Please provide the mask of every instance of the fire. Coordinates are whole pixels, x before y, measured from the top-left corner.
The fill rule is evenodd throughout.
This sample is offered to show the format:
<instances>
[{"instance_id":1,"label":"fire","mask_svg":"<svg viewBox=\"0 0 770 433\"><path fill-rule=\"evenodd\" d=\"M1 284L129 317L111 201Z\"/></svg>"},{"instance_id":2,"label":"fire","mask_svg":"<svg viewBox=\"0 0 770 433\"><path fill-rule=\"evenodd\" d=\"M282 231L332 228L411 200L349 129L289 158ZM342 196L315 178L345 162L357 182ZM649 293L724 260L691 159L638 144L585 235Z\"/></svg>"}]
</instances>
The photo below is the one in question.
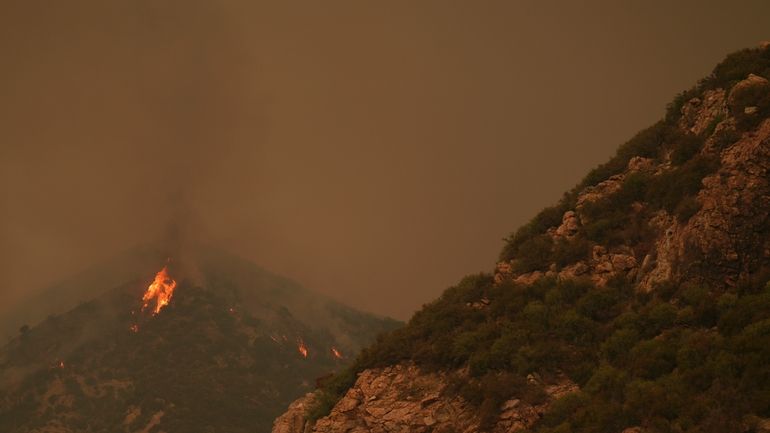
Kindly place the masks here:
<instances>
[{"instance_id":1,"label":"fire","mask_svg":"<svg viewBox=\"0 0 770 433\"><path fill-rule=\"evenodd\" d=\"M301 355L305 358L307 358L308 354L308 350L303 340L301 338L299 339L298 340L298 350Z\"/></svg>"},{"instance_id":2,"label":"fire","mask_svg":"<svg viewBox=\"0 0 770 433\"><path fill-rule=\"evenodd\" d=\"M142 312L150 306L151 301L155 300L155 305L151 309L153 315L157 315L161 309L168 305L173 295L174 290L176 286L176 281L169 276L167 270L167 266L164 266L156 275L154 281L150 284L142 299L143 301Z\"/></svg>"},{"instance_id":3,"label":"fire","mask_svg":"<svg viewBox=\"0 0 770 433\"><path fill-rule=\"evenodd\" d=\"M139 329L139 326L136 324L132 324L129 329L133 332L136 333L138 333Z\"/></svg>"},{"instance_id":4,"label":"fire","mask_svg":"<svg viewBox=\"0 0 770 433\"><path fill-rule=\"evenodd\" d=\"M343 359L343 356L339 350L334 347L332 347L331 350L331 352L335 358L339 359Z\"/></svg>"}]
</instances>

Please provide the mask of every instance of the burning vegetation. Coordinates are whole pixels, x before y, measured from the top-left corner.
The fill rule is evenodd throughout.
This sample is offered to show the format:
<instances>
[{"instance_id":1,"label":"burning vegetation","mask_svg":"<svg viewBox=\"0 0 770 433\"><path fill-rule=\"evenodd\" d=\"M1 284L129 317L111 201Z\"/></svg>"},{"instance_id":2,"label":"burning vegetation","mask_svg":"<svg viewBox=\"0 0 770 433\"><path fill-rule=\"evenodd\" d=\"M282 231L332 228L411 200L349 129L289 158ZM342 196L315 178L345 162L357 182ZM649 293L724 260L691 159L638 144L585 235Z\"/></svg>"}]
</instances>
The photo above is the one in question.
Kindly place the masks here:
<instances>
[{"instance_id":1,"label":"burning vegetation","mask_svg":"<svg viewBox=\"0 0 770 433\"><path fill-rule=\"evenodd\" d=\"M308 356L308 351L307 347L302 339L300 338L297 343L298 345L298 352L305 358L309 357Z\"/></svg>"},{"instance_id":2,"label":"burning vegetation","mask_svg":"<svg viewBox=\"0 0 770 433\"><path fill-rule=\"evenodd\" d=\"M175 280L171 278L168 274L167 266L164 266L156 275L153 282L149 286L142 299L143 303L142 312L150 308L152 315L156 315L170 302L177 284Z\"/></svg>"},{"instance_id":3,"label":"burning vegetation","mask_svg":"<svg viewBox=\"0 0 770 433\"><path fill-rule=\"evenodd\" d=\"M342 354L339 350L334 347L332 347L331 350L332 355L336 358L339 359L343 359L343 355Z\"/></svg>"}]
</instances>

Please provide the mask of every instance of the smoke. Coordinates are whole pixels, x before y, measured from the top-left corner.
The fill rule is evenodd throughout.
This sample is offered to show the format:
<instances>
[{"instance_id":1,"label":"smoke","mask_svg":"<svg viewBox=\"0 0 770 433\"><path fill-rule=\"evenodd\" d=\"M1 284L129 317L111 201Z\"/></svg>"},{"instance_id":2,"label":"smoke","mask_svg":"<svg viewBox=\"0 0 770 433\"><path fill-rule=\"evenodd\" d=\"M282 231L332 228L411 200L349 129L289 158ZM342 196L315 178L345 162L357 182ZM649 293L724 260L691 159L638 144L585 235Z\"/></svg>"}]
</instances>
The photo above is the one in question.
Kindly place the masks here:
<instances>
[{"instance_id":1,"label":"smoke","mask_svg":"<svg viewBox=\"0 0 770 433\"><path fill-rule=\"evenodd\" d=\"M131 246L157 240L176 253L183 250L185 242L211 240L198 211L215 191L223 191L221 174L238 168L240 160L252 160L262 138L263 124L262 105L252 83L260 77L255 65L243 57L243 41L225 21L221 10L208 2L184 2L184 18L175 14L183 4L159 5L150 1L108 5L94 1L80 1L69 5L5 4L0 12L0 27L4 29L0 50L7 54L0 76L2 144L0 148L0 210L2 217L0 224L0 306L11 306L30 293ZM238 196L237 189L231 188L230 196Z\"/></svg>"},{"instance_id":2,"label":"smoke","mask_svg":"<svg viewBox=\"0 0 770 433\"><path fill-rule=\"evenodd\" d=\"M707 73L725 53L767 39L768 2L756 2L725 14L719 5L669 4L650 2L633 6L524 4L520 2L454 3L439 1L373 3L348 0L325 2L279 2L171 0L41 2L32 0L0 2L0 225L0 320L19 307L21 301L130 247L160 240L179 257L191 241L220 246L355 307L404 319L464 275L493 267L503 237L557 199L592 167L608 158L619 144L660 117L669 99Z\"/></svg>"}]
</instances>

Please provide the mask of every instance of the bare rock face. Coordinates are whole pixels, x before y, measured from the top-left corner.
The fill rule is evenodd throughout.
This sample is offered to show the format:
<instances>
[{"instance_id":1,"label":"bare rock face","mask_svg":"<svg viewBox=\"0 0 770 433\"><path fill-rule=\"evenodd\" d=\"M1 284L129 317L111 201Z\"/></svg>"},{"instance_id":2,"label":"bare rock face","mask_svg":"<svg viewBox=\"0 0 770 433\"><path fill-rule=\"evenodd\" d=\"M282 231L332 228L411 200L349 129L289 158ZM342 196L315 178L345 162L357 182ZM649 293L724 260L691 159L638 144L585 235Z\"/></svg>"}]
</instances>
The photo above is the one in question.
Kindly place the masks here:
<instances>
[{"instance_id":1,"label":"bare rock face","mask_svg":"<svg viewBox=\"0 0 770 433\"><path fill-rule=\"evenodd\" d=\"M563 216L562 223L555 231L555 236L558 237L570 238L577 234L580 225L579 220L577 214L573 211L566 211Z\"/></svg>"},{"instance_id":2,"label":"bare rock face","mask_svg":"<svg viewBox=\"0 0 770 433\"><path fill-rule=\"evenodd\" d=\"M579 261L579 262L565 267L559 272L558 277L561 279L574 279L585 275L590 272L590 268L584 261Z\"/></svg>"},{"instance_id":3,"label":"bare rock face","mask_svg":"<svg viewBox=\"0 0 770 433\"><path fill-rule=\"evenodd\" d=\"M360 374L355 384L335 406L329 415L320 419L310 428L302 416L303 407L313 402L312 393L292 404L286 414L277 419L272 433L297 433L316 432L320 433L409 432L461 432L474 433L480 431L478 409L460 397L446 391L449 381L449 373L427 373L410 364L401 364L390 367L366 370ZM545 403L533 405L516 398L510 399L502 404L498 420L489 432L496 433L521 431L530 427L543 416L551 401L578 390L575 384L564 378L555 383L542 384L549 397ZM466 374L461 371L450 374Z\"/></svg>"},{"instance_id":4,"label":"bare rock face","mask_svg":"<svg viewBox=\"0 0 770 433\"><path fill-rule=\"evenodd\" d=\"M534 283L541 278L545 277L545 273L540 271L533 271L533 272L522 274L516 277L513 281L518 284L526 285L530 285Z\"/></svg>"},{"instance_id":5,"label":"bare rock face","mask_svg":"<svg viewBox=\"0 0 770 433\"><path fill-rule=\"evenodd\" d=\"M713 121L726 114L727 108L725 97L725 91L720 89L706 91L702 98L694 98L687 102L682 108L682 115L679 121L679 127L684 130L697 135L703 133Z\"/></svg>"},{"instance_id":6,"label":"bare rock face","mask_svg":"<svg viewBox=\"0 0 770 433\"><path fill-rule=\"evenodd\" d=\"M307 411L315 402L315 394L309 393L303 397L291 403L286 412L275 420L272 433L304 433L312 428L307 421L306 416Z\"/></svg>"},{"instance_id":7,"label":"bare rock face","mask_svg":"<svg viewBox=\"0 0 770 433\"><path fill-rule=\"evenodd\" d=\"M587 203L595 202L620 190L625 177L624 174L618 174L612 176L608 179L599 183L594 186L590 186L581 192L577 199L576 207L578 211ZM582 217L581 222L585 223L588 221L582 221Z\"/></svg>"},{"instance_id":8,"label":"bare rock face","mask_svg":"<svg viewBox=\"0 0 770 433\"><path fill-rule=\"evenodd\" d=\"M513 274L513 269L511 263L507 262L498 262L496 266L494 277L495 284L500 284L504 281L512 278Z\"/></svg>"},{"instance_id":9,"label":"bare rock face","mask_svg":"<svg viewBox=\"0 0 770 433\"><path fill-rule=\"evenodd\" d=\"M722 165L718 172L704 179L704 186L696 198L702 207L684 226L669 217L669 224L662 237L658 239L653 255L654 266L641 282L641 289L652 290L656 284L669 280L699 280L718 285L731 285L768 262L770 254L770 244L767 239L766 232L770 219L770 120L766 120L755 133L745 134L740 140L723 151L721 158Z\"/></svg>"},{"instance_id":10,"label":"bare rock face","mask_svg":"<svg viewBox=\"0 0 770 433\"><path fill-rule=\"evenodd\" d=\"M579 262L572 266L565 267L560 274L560 277L569 278L574 274L575 266L581 271L585 270L582 274L586 275L596 286L601 287L605 286L610 280L618 276L625 276L631 279L636 275L636 271L638 267L637 261L632 250L628 247L624 246L617 247L609 251L603 246L597 245L592 249L591 259L585 269Z\"/></svg>"},{"instance_id":11,"label":"bare rock face","mask_svg":"<svg viewBox=\"0 0 770 433\"><path fill-rule=\"evenodd\" d=\"M753 114L757 112L759 106L766 106L770 101L770 82L764 78L751 73L747 78L741 81L734 86L729 95L727 103L731 113L735 115L746 114Z\"/></svg>"}]
</instances>

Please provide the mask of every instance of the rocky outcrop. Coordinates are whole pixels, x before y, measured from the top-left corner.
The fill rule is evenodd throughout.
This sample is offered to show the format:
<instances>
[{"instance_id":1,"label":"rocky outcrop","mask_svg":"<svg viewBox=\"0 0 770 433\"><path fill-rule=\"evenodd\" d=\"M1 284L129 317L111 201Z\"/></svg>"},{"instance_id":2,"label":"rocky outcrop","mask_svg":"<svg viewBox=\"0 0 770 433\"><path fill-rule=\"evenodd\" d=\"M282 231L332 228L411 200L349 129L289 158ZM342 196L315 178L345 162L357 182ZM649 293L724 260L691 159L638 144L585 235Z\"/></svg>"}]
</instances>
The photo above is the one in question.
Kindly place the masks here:
<instances>
[{"instance_id":1,"label":"rocky outcrop","mask_svg":"<svg viewBox=\"0 0 770 433\"><path fill-rule=\"evenodd\" d=\"M566 211L563 216L562 223L554 232L555 237L560 237L569 239L578 233L580 222L577 213L573 211Z\"/></svg>"},{"instance_id":2,"label":"rocky outcrop","mask_svg":"<svg viewBox=\"0 0 770 433\"><path fill-rule=\"evenodd\" d=\"M310 430L311 427L307 420L307 411L314 405L316 401L314 393L308 393L303 397L291 403L286 412L275 420L272 433L304 433Z\"/></svg>"},{"instance_id":3,"label":"rocky outcrop","mask_svg":"<svg viewBox=\"0 0 770 433\"><path fill-rule=\"evenodd\" d=\"M569 264L560 269L517 274L511 263L499 263L494 277L497 283L509 280L519 284L531 284L541 278L555 275L559 278L587 278L600 287L619 275L637 283L640 291L650 291L663 282L696 280L719 285L732 285L770 262L770 247L764 239L770 211L770 120L747 132L739 133L737 116L746 116L770 104L770 82L762 77L751 75L736 84L728 94L722 89L709 90L684 104L678 126L684 132L699 135L711 132L701 152L720 159L721 169L704 179L702 189L696 199L700 209L685 223L664 211L658 211L646 223L658 235L650 252L638 257L630 246L615 247L609 250L597 245L588 259ZM616 193L630 173L643 171L657 176L673 168L666 160L657 164L651 159L636 157L630 160L626 170L579 192L574 210L566 211L560 225L546 231L556 241L573 238L590 219L582 212L585 206ZM716 143L715 137L726 135L726 131L735 136L734 143ZM633 212L643 211L645 204L633 203Z\"/></svg>"},{"instance_id":4,"label":"rocky outcrop","mask_svg":"<svg viewBox=\"0 0 770 433\"><path fill-rule=\"evenodd\" d=\"M679 121L679 127L683 130L698 135L702 134L713 122L726 115L727 111L725 96L725 91L721 89L705 91L702 98L693 98L682 107L682 115Z\"/></svg>"},{"instance_id":5,"label":"rocky outcrop","mask_svg":"<svg viewBox=\"0 0 770 433\"><path fill-rule=\"evenodd\" d=\"M730 93L727 104L730 110L730 113L736 116L757 114L760 107L764 107L770 104L770 82L764 78L751 73L747 78L741 81L734 86Z\"/></svg>"},{"instance_id":6,"label":"rocky outcrop","mask_svg":"<svg viewBox=\"0 0 770 433\"><path fill-rule=\"evenodd\" d=\"M644 277L639 286L644 290L652 290L656 284L672 280L699 280L718 285L731 285L767 264L770 253L770 246L766 232L770 219L770 120L766 120L755 132L744 134L742 138L722 152L720 170L703 180L704 186L696 198L702 207L684 226L671 217L660 216L661 223L667 225L663 236L656 242L655 251L651 254L652 268Z\"/></svg>"},{"instance_id":7,"label":"rocky outcrop","mask_svg":"<svg viewBox=\"0 0 770 433\"><path fill-rule=\"evenodd\" d=\"M310 394L292 404L287 413L276 420L272 433L336 433L433 432L479 432L480 421L478 408L447 389L450 383L450 376L468 374L463 372L425 372L412 364L400 364L385 368L366 370L360 374L355 384L335 406L329 415L320 419L312 426L304 420L304 409L314 401L314 395ZM499 415L493 426L488 431L493 433L514 432L529 428L543 415L552 401L577 390L577 386L566 378L561 378L554 383L542 383L536 376L529 376L528 381L539 381L547 395L546 402L534 405L526 402L519 398L511 398L501 405Z\"/></svg>"}]
</instances>

